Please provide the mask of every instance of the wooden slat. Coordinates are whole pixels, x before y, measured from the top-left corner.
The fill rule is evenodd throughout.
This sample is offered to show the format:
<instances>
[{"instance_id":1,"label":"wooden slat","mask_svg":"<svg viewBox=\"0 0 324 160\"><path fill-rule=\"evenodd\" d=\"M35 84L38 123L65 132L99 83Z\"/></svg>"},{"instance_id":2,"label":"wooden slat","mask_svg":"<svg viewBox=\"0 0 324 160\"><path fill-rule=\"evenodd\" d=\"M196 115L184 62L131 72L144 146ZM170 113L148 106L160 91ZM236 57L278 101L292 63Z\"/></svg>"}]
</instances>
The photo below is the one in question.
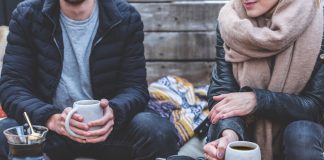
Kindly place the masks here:
<instances>
[{"instance_id":1,"label":"wooden slat","mask_svg":"<svg viewBox=\"0 0 324 160\"><path fill-rule=\"evenodd\" d=\"M146 59L151 60L198 60L196 59L205 60L213 60L216 56L215 42L216 40L216 32L146 32L145 35L144 46L145 44L145 53Z\"/></svg>"},{"instance_id":2,"label":"wooden slat","mask_svg":"<svg viewBox=\"0 0 324 160\"><path fill-rule=\"evenodd\" d=\"M190 82L195 84L197 86L207 84L209 84L210 78L213 62L148 62L146 63L147 67L147 78L149 83L155 81L164 76L170 75L174 75L179 76L185 78Z\"/></svg>"},{"instance_id":3,"label":"wooden slat","mask_svg":"<svg viewBox=\"0 0 324 160\"><path fill-rule=\"evenodd\" d=\"M181 2L173 3L140 3L132 4L135 6L142 16L142 19L144 23L144 31L157 31L159 32L164 31L168 32L169 31L214 31L216 27L216 22L220 8L224 5L224 3L212 2L201 2L187 2L179 3Z\"/></svg>"},{"instance_id":4,"label":"wooden slat","mask_svg":"<svg viewBox=\"0 0 324 160\"><path fill-rule=\"evenodd\" d=\"M213 2L215 1L225 3L229 1L227 0L128 0L129 3L155 3L170 2L181 2L185 1L194 2L198 1L201 2Z\"/></svg>"}]
</instances>

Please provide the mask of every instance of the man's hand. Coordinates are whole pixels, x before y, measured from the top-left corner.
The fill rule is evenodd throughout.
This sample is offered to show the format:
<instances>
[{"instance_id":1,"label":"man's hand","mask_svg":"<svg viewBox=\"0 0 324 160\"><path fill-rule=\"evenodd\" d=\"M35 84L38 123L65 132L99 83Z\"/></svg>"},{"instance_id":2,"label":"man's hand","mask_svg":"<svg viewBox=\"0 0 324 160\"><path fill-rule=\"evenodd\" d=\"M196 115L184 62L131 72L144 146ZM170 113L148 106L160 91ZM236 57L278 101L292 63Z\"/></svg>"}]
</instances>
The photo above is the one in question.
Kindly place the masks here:
<instances>
[{"instance_id":1,"label":"man's hand","mask_svg":"<svg viewBox=\"0 0 324 160\"><path fill-rule=\"evenodd\" d=\"M227 146L230 142L237 141L239 140L238 136L234 131L230 130L224 130L222 133L222 137L216 140L206 144L204 147L204 155L206 159L207 160L224 160L225 150Z\"/></svg>"},{"instance_id":2,"label":"man's hand","mask_svg":"<svg viewBox=\"0 0 324 160\"><path fill-rule=\"evenodd\" d=\"M254 92L238 92L234 93L224 94L218 96L214 96L213 99L214 100L219 102L213 107L208 116L210 120L213 124L217 123L220 119L223 119L238 116L244 116L250 114L255 108L257 104L256 100L256 96Z\"/></svg>"},{"instance_id":3,"label":"man's hand","mask_svg":"<svg viewBox=\"0 0 324 160\"><path fill-rule=\"evenodd\" d=\"M112 131L113 129L114 121L114 117L113 110L109 107L109 103L107 99L102 99L100 103L101 106L104 110L104 115L101 119L90 122L88 124L89 127L97 127L97 126L101 127L100 129L92 131L89 131L89 137L96 137L94 138L85 139L87 143L96 143L105 141Z\"/></svg>"},{"instance_id":4,"label":"man's hand","mask_svg":"<svg viewBox=\"0 0 324 160\"><path fill-rule=\"evenodd\" d=\"M65 120L69 111L71 111L71 107L67 107L61 114L55 114L51 116L47 122L46 127L60 135L63 135L70 138L71 139L80 143L86 143L86 141L82 139L70 136L65 129ZM80 115L76 113L74 113L70 121L70 126L73 132L74 132L79 135L83 136L87 136L90 134L86 131L90 128L89 127L86 123L83 123L83 117Z\"/></svg>"}]
</instances>

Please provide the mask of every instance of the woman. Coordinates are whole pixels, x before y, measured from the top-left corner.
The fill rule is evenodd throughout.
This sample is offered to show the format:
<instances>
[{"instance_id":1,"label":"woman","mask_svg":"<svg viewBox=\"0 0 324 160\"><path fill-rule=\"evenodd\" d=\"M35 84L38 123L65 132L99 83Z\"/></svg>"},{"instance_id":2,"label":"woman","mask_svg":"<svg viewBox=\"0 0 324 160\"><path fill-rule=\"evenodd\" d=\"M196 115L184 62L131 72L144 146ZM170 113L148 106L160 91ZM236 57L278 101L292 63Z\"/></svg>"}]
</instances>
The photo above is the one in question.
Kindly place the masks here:
<instances>
[{"instance_id":1,"label":"woman","mask_svg":"<svg viewBox=\"0 0 324 160\"><path fill-rule=\"evenodd\" d=\"M228 143L239 140L247 140L254 141L260 145L263 160L279 160L283 159L294 160L323 160L324 144L324 59L323 24L323 14L320 4L320 0L232 0L222 8L219 15L219 24L217 30L217 57L209 91L209 105L211 109L209 118L212 123L209 132L208 142L204 148L206 158L210 160L219 160L224 158L225 149Z\"/></svg>"}]
</instances>

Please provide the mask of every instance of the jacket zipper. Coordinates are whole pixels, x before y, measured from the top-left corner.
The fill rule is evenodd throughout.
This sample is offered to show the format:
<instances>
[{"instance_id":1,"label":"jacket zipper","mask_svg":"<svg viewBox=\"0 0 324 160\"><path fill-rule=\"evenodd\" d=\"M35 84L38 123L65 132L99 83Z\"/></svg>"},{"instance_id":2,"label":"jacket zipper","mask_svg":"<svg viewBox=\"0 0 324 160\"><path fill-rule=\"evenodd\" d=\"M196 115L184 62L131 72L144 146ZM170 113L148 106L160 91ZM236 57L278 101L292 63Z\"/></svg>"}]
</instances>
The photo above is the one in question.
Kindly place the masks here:
<instances>
[{"instance_id":1,"label":"jacket zipper","mask_svg":"<svg viewBox=\"0 0 324 160\"><path fill-rule=\"evenodd\" d=\"M122 22L122 20L119 20L119 21L112 25L108 30L109 31L107 31L103 34L104 35L100 37L94 44L92 48L93 49L97 44L101 42L103 38L107 35L110 30L111 32L111 30Z\"/></svg>"},{"instance_id":2,"label":"jacket zipper","mask_svg":"<svg viewBox=\"0 0 324 160\"><path fill-rule=\"evenodd\" d=\"M93 52L93 50L96 46L96 45L100 43L107 34L114 28L122 22L122 20L120 20L114 24L99 38L93 45L91 49L91 53ZM96 97L93 86L95 86L91 83L93 83L93 78L91 70L92 62L92 56L93 58L92 54L91 54L90 55L90 60L89 64L90 68L90 74L91 86L94 98L108 98L106 97Z\"/></svg>"},{"instance_id":3,"label":"jacket zipper","mask_svg":"<svg viewBox=\"0 0 324 160\"><path fill-rule=\"evenodd\" d=\"M55 86L57 87L60 80L63 68L63 55L57 41L55 37L55 33L57 26L55 22L51 19L49 15L45 14L47 17L52 23L54 27L52 34L53 40L58 51L59 51L60 59L61 59L60 64L60 71L59 76L56 77L56 85L52 85L54 86L51 88L51 96L53 97L55 93ZM54 100L50 99L51 102Z\"/></svg>"},{"instance_id":4,"label":"jacket zipper","mask_svg":"<svg viewBox=\"0 0 324 160\"><path fill-rule=\"evenodd\" d=\"M56 81L56 85L53 85L52 90L52 97L54 96L55 92L53 91L55 86L57 86L60 80L63 68L63 55L58 44L54 34L56 30L56 26L55 22L51 19L49 15L45 14L50 21L51 21L54 26L54 30L52 34L53 38L53 40L57 49L59 52L61 61L60 62L60 72L59 76L58 76ZM99 44L102 40L111 30L122 22L122 20L120 20L114 24L102 35L94 44L91 49L91 53L97 44ZM91 81L92 91L94 91L93 84L92 85L93 79L93 78L91 70L90 71L90 75ZM92 66L92 53L90 56L90 66ZM94 92L93 93L94 95Z\"/></svg>"}]
</instances>

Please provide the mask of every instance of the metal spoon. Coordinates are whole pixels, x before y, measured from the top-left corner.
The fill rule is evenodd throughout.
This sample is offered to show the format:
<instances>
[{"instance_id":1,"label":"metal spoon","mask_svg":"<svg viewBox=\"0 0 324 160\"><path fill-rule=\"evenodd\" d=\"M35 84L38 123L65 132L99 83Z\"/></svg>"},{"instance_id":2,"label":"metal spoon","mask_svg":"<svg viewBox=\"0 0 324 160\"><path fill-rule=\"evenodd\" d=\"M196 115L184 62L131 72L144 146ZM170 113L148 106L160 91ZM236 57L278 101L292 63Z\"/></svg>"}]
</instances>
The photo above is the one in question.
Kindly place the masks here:
<instances>
[{"instance_id":1,"label":"metal spoon","mask_svg":"<svg viewBox=\"0 0 324 160\"><path fill-rule=\"evenodd\" d=\"M37 140L41 138L41 135L40 134L35 132L30 121L28 116L26 112L24 112L24 116L30 128L32 133L28 136L29 140Z\"/></svg>"}]
</instances>

